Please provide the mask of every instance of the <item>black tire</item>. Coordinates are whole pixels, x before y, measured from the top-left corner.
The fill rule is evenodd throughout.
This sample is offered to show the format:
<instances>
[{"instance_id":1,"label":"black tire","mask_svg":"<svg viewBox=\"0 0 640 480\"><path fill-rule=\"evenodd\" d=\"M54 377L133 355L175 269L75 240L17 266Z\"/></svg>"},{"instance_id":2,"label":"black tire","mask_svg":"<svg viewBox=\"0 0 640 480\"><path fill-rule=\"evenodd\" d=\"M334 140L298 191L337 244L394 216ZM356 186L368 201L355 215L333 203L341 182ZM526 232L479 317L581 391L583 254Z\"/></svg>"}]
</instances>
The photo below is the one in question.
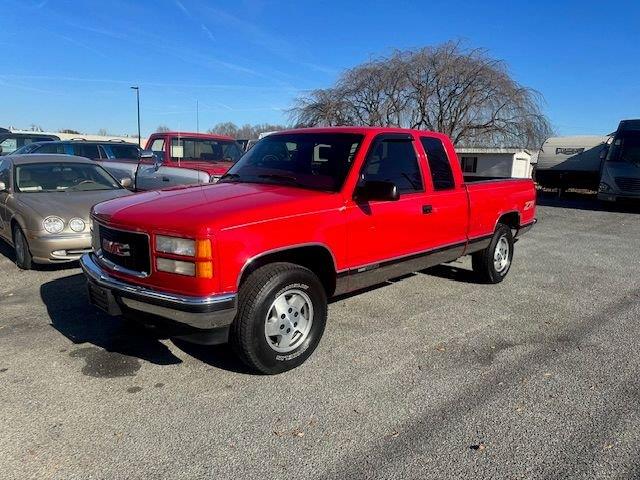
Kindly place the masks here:
<instances>
[{"instance_id":1,"label":"black tire","mask_svg":"<svg viewBox=\"0 0 640 480\"><path fill-rule=\"evenodd\" d=\"M495 284L500 283L505 278L511 267L514 251L514 243L511 228L504 224L498 223L496 229L489 245L486 249L472 254L472 264L473 270L481 282ZM508 262L503 269L498 270L495 265L494 258L498 244L503 237L508 245Z\"/></svg>"},{"instance_id":2,"label":"black tire","mask_svg":"<svg viewBox=\"0 0 640 480\"><path fill-rule=\"evenodd\" d=\"M298 367L311 355L319 343L325 328L327 316L327 297L323 286L316 275L308 269L294 264L281 262L265 265L252 272L240 288L238 302L238 312L231 327L230 338L233 347L239 357L250 369L263 374L276 374ZM303 292L311 300L312 319L309 331L299 343L294 350L283 353L274 350L266 336L265 327L268 315L276 299L288 292L296 290Z\"/></svg>"},{"instance_id":3,"label":"black tire","mask_svg":"<svg viewBox=\"0 0 640 480\"><path fill-rule=\"evenodd\" d=\"M33 268L33 263L32 256L29 249L28 243L21 229L18 225L14 225L13 230L13 242L15 251L16 259L15 261L17 266L21 269L25 270L29 270Z\"/></svg>"}]
</instances>

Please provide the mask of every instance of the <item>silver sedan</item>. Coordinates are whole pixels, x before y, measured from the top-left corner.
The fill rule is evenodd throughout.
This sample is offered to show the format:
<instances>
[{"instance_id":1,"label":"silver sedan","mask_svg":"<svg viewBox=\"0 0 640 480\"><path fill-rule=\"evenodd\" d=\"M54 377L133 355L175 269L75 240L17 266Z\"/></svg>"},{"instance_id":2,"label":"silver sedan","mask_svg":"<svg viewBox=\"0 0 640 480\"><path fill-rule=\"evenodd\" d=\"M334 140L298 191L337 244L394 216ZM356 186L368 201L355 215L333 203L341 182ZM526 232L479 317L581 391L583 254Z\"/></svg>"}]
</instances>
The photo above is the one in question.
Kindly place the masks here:
<instances>
[{"instance_id":1,"label":"silver sedan","mask_svg":"<svg viewBox=\"0 0 640 480\"><path fill-rule=\"evenodd\" d=\"M2 157L0 161L0 237L14 247L16 252L16 264L23 269L30 269L34 263L58 263L76 260L91 249L90 214L91 207L99 202L133 194L124 187L130 186L131 179L123 179L120 183L102 167L87 159L66 155L34 154Z\"/></svg>"}]
</instances>

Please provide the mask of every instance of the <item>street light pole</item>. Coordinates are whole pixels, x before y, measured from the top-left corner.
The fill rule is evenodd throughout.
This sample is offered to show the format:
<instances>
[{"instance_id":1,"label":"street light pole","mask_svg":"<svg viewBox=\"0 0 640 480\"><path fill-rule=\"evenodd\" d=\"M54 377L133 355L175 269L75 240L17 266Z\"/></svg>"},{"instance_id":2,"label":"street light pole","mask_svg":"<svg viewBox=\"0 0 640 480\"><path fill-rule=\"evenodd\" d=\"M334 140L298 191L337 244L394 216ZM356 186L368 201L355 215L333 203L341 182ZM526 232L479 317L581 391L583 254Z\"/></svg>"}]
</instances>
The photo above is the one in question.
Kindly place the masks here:
<instances>
[{"instance_id":1,"label":"street light pole","mask_svg":"<svg viewBox=\"0 0 640 480\"><path fill-rule=\"evenodd\" d=\"M197 129L197 133L199 133L199 103L197 99L196 102L196 113Z\"/></svg>"},{"instance_id":2,"label":"street light pole","mask_svg":"<svg viewBox=\"0 0 640 480\"><path fill-rule=\"evenodd\" d=\"M136 91L137 105L137 115L138 137L138 143L140 149L141 147L141 137L140 116L140 109L139 90L139 86L131 86L130 88Z\"/></svg>"}]
</instances>

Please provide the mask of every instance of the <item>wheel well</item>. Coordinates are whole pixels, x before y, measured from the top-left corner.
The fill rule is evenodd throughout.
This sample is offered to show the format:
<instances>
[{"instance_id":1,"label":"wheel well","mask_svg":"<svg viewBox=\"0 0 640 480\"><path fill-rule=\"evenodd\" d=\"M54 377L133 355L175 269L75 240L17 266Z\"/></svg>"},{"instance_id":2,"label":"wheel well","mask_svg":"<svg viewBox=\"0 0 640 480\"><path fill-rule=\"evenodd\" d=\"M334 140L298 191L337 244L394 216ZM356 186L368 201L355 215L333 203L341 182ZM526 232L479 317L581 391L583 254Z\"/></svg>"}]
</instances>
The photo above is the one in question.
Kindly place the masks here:
<instances>
[{"instance_id":1,"label":"wheel well","mask_svg":"<svg viewBox=\"0 0 640 480\"><path fill-rule=\"evenodd\" d=\"M332 295L336 287L336 271L333 257L327 248L319 245L297 247L266 254L253 260L245 267L240 279L239 285L243 283L248 276L257 269L267 264L277 262L286 262L296 264L307 268L316 274L324 287L328 297Z\"/></svg>"},{"instance_id":2,"label":"wheel well","mask_svg":"<svg viewBox=\"0 0 640 480\"><path fill-rule=\"evenodd\" d=\"M520 217L518 212L511 212L501 216L498 221L498 222L506 225L515 230L519 229L520 225Z\"/></svg>"}]
</instances>

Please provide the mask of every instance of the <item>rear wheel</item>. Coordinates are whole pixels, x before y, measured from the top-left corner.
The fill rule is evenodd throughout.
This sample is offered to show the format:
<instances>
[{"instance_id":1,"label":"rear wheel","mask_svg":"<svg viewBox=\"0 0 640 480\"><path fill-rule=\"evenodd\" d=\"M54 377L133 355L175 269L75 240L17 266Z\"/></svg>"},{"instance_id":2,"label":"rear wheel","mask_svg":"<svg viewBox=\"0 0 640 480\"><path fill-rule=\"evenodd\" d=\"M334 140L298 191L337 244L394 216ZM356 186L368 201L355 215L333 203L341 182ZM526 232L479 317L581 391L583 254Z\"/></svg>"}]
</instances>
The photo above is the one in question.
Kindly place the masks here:
<instances>
[{"instance_id":1,"label":"rear wheel","mask_svg":"<svg viewBox=\"0 0 640 480\"><path fill-rule=\"evenodd\" d=\"M513 235L509 226L502 224L498 224L488 247L484 250L477 252L472 255L472 265L474 271L481 281L494 284L499 283L505 278L510 268L513 258L514 248Z\"/></svg>"},{"instance_id":2,"label":"rear wheel","mask_svg":"<svg viewBox=\"0 0 640 480\"><path fill-rule=\"evenodd\" d=\"M264 374L274 374L283 372L301 365L314 351L323 335L327 316L327 300L324 288L315 274L306 268L285 262L266 265L251 273L240 289L238 313L231 328L231 340L235 350L243 362L252 369Z\"/></svg>"},{"instance_id":3,"label":"rear wheel","mask_svg":"<svg viewBox=\"0 0 640 480\"><path fill-rule=\"evenodd\" d=\"M24 234L19 226L16 224L13 228L13 240L16 257L16 265L21 269L26 270L30 270L33 266L32 256L29 249L28 243Z\"/></svg>"}]
</instances>

